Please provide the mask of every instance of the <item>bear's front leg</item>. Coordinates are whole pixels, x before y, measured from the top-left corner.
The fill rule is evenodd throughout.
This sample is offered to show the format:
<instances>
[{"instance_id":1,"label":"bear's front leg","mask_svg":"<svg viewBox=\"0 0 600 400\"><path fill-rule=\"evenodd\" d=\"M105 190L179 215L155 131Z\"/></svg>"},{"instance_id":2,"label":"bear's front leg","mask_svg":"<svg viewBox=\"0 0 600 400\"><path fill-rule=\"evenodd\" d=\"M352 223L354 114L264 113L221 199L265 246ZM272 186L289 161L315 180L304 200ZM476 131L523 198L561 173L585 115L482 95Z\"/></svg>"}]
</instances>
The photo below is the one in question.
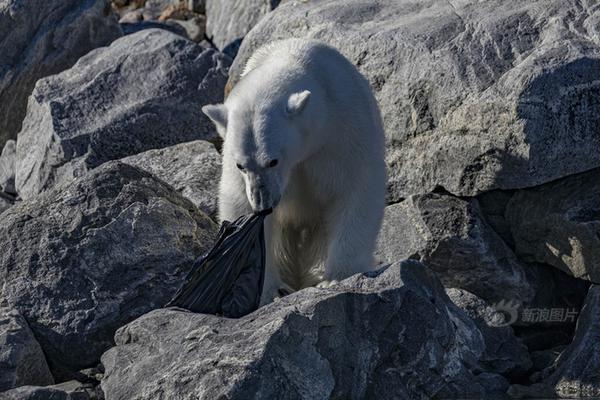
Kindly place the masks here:
<instances>
[{"instance_id":1,"label":"bear's front leg","mask_svg":"<svg viewBox=\"0 0 600 400\"><path fill-rule=\"evenodd\" d=\"M262 293L260 303L261 306L271 303L276 297L281 297L280 290L282 287L282 282L279 273L279 269L277 263L277 258L274 249L273 224L273 216L270 215L265 218L264 228L266 256L265 265L265 274Z\"/></svg>"},{"instance_id":2,"label":"bear's front leg","mask_svg":"<svg viewBox=\"0 0 600 400\"><path fill-rule=\"evenodd\" d=\"M373 254L380 226L384 207L369 207L369 203L357 202L353 204L344 203L333 209L327 219L329 227L327 258L325 262L324 281L320 286L325 287L330 286L333 282L345 279L355 274L373 270L375 268Z\"/></svg>"}]
</instances>

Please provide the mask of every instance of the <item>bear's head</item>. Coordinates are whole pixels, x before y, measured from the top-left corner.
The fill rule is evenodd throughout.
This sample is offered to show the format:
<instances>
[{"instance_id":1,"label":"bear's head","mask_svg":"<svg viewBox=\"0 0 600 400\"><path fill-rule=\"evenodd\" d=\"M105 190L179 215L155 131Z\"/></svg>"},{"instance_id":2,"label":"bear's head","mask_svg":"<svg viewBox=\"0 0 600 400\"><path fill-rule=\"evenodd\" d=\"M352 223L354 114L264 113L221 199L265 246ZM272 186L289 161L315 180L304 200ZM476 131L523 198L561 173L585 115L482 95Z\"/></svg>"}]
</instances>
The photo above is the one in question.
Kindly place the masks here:
<instances>
[{"instance_id":1,"label":"bear's head","mask_svg":"<svg viewBox=\"0 0 600 400\"><path fill-rule=\"evenodd\" d=\"M207 105L202 108L203 112L213 121L224 142L223 150L224 168L234 166L244 179L247 198L255 213L276 207L283 196L292 171L306 156L306 123L302 122L304 111L312 92L306 90L294 91L288 94L274 93L263 93L234 90L224 104Z\"/></svg>"}]
</instances>

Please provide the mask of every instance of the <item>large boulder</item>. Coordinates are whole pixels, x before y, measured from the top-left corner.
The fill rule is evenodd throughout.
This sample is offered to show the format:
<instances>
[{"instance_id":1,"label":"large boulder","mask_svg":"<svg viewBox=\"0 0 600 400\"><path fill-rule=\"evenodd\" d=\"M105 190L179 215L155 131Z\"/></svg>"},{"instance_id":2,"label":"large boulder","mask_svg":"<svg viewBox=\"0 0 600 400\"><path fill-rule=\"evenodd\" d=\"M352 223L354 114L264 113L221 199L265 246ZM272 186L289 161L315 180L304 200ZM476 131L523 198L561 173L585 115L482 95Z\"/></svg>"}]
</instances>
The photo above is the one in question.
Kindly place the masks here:
<instances>
[{"instance_id":1,"label":"large boulder","mask_svg":"<svg viewBox=\"0 0 600 400\"><path fill-rule=\"evenodd\" d=\"M281 0L206 0L205 4L207 20L206 30L206 34L219 49L223 50L234 41L242 39L265 15L277 7Z\"/></svg>"},{"instance_id":2,"label":"large boulder","mask_svg":"<svg viewBox=\"0 0 600 400\"><path fill-rule=\"evenodd\" d=\"M194 260L208 249L216 232L215 223L171 187L146 172L120 162L109 162L76 180L57 187L31 200L26 200L12 207L0 215L0 300L23 314L40 343L56 378L63 379L72 371L96 365L103 351L110 347L115 330L135 318L166 303L181 286Z\"/></svg>"},{"instance_id":3,"label":"large boulder","mask_svg":"<svg viewBox=\"0 0 600 400\"><path fill-rule=\"evenodd\" d=\"M600 136L596 133L600 122L600 23L595 5L575 0L460 0L383 0L375 2L360 0L324 0L296 1L288 0L263 18L245 38L232 68L229 88L238 80L245 62L258 47L270 41L292 37L315 38L333 45L349 58L370 81L380 105L387 135L387 156L390 200L397 201L410 195L426 193L439 186L456 195L473 195L496 188L507 189L529 187L600 166Z\"/></svg>"},{"instance_id":4,"label":"large boulder","mask_svg":"<svg viewBox=\"0 0 600 400\"><path fill-rule=\"evenodd\" d=\"M49 369L43 352L24 318L15 310L0 306L0 392L24 385L52 385L54 381Z\"/></svg>"},{"instance_id":5,"label":"large boulder","mask_svg":"<svg viewBox=\"0 0 600 400\"><path fill-rule=\"evenodd\" d=\"M577 322L577 326L574 338L571 344L561 353L556 362L554 373L547 379L546 383L553 387L557 395L562 398L583 398L600 397L600 286L592 285L589 291L583 308Z\"/></svg>"},{"instance_id":6,"label":"large boulder","mask_svg":"<svg viewBox=\"0 0 600 400\"><path fill-rule=\"evenodd\" d=\"M536 291L535 282L528 267L521 263L510 249L486 222L475 199L465 200L446 194L431 193L424 195L414 195L399 203L386 207L382 227L379 235L376 256L380 261L389 263L408 258L418 259L435 271L445 286L465 289L491 303L506 301L525 303L533 299Z\"/></svg>"},{"instance_id":7,"label":"large boulder","mask_svg":"<svg viewBox=\"0 0 600 400\"><path fill-rule=\"evenodd\" d=\"M591 171L566 178L534 188L521 190L514 194L507 206L506 217L514 240L517 254L525 260L545 263L553 266L575 277L600 283L600 169Z\"/></svg>"},{"instance_id":8,"label":"large boulder","mask_svg":"<svg viewBox=\"0 0 600 400\"><path fill-rule=\"evenodd\" d=\"M508 384L501 376L484 368L479 362L487 345L472 320L450 301L436 277L421 263L411 259L371 273L358 274L327 289L308 288L285 297L237 320L186 312L178 309L155 310L120 329L115 336L117 346L103 355L102 361L107 371L101 385L108 400L176 398L212 399L219 398L237 399L260 398L295 399L434 398L482 397L505 390Z\"/></svg>"},{"instance_id":9,"label":"large boulder","mask_svg":"<svg viewBox=\"0 0 600 400\"><path fill-rule=\"evenodd\" d=\"M217 211L218 185L221 169L221 157L213 144L205 141L194 141L160 149L151 150L122 159L122 162L135 166L147 171L168 183L184 196L190 200L200 209L212 217L216 217Z\"/></svg>"},{"instance_id":10,"label":"large boulder","mask_svg":"<svg viewBox=\"0 0 600 400\"><path fill-rule=\"evenodd\" d=\"M208 139L216 137L214 126L201 110L202 105L222 101L230 59L214 50L205 48L170 32L159 29L149 29L121 38L108 47L95 50L79 60L71 69L39 81L29 101L28 110L17 145L17 166L16 183L18 193L25 199L62 182L81 175L105 162L149 150L198 139Z\"/></svg>"},{"instance_id":11,"label":"large boulder","mask_svg":"<svg viewBox=\"0 0 600 400\"><path fill-rule=\"evenodd\" d=\"M0 0L0 148L9 139L16 138L26 111L27 100L37 80L43 77L60 72L70 67L82 56L94 48L107 45L122 34L116 19L112 14L108 0L92 0L83 2L79 0Z\"/></svg>"}]
</instances>

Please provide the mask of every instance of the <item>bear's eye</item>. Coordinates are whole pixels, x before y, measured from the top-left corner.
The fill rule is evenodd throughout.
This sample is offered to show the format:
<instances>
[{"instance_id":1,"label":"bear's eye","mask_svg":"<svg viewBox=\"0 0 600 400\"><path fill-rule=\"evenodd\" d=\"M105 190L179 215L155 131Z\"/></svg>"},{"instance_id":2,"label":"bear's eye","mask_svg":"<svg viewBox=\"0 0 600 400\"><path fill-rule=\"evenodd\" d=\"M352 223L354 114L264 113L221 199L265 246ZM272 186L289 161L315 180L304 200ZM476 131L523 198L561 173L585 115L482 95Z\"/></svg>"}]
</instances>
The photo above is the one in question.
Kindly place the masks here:
<instances>
[{"instance_id":1,"label":"bear's eye","mask_svg":"<svg viewBox=\"0 0 600 400\"><path fill-rule=\"evenodd\" d=\"M244 171L244 167L240 164L238 162L236 165L237 167L240 171Z\"/></svg>"},{"instance_id":2,"label":"bear's eye","mask_svg":"<svg viewBox=\"0 0 600 400\"><path fill-rule=\"evenodd\" d=\"M270 167L274 167L278 164L278 160L276 159L272 160L271 160L268 165Z\"/></svg>"}]
</instances>

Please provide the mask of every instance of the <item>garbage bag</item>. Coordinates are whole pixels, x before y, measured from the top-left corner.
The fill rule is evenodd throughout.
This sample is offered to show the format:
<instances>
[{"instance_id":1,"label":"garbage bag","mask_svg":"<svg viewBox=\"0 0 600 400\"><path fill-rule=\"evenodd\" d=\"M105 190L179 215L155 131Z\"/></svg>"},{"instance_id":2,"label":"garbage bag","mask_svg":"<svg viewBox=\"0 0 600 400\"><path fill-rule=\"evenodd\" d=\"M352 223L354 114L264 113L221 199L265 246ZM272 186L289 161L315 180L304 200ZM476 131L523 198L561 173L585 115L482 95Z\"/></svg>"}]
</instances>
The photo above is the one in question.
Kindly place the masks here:
<instances>
[{"instance_id":1,"label":"garbage bag","mask_svg":"<svg viewBox=\"0 0 600 400\"><path fill-rule=\"evenodd\" d=\"M226 221L222 224L215 243L211 250L195 262L183 286L166 306L174 306L184 308L194 312L221 315L227 317L238 318L258 309L263 287L265 271L265 256L264 219L271 212L269 211L243 216L231 223Z\"/></svg>"}]
</instances>

